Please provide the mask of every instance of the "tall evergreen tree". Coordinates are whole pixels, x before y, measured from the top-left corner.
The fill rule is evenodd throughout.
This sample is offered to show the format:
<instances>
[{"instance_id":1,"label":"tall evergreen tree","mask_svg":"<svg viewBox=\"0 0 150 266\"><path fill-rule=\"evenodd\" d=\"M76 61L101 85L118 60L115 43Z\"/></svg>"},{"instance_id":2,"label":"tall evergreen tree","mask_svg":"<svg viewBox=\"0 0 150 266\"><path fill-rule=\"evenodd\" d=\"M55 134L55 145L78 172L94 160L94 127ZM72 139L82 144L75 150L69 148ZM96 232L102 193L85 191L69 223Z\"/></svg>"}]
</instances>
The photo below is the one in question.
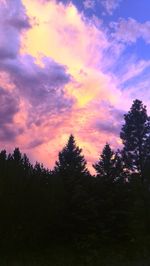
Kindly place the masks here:
<instances>
[{"instance_id":1,"label":"tall evergreen tree","mask_svg":"<svg viewBox=\"0 0 150 266\"><path fill-rule=\"evenodd\" d=\"M97 197L96 201L99 215L98 221L100 222L98 226L101 233L101 237L108 241L108 238L113 239L121 238L125 238L127 234L126 231L127 224L126 220L127 217L125 209L127 209L127 205L125 201L126 195L125 187L123 166L122 161L121 154L119 151L115 152L111 149L110 145L107 143L104 148L98 162L93 166L96 171L97 175L96 181L96 186L95 192ZM122 207L124 207L124 212L122 211Z\"/></svg>"},{"instance_id":2,"label":"tall evergreen tree","mask_svg":"<svg viewBox=\"0 0 150 266\"><path fill-rule=\"evenodd\" d=\"M79 233L85 231L88 226L89 222L92 217L91 211L93 213L92 206L90 195L90 186L91 178L89 173L86 167L86 162L83 155L81 154L82 150L76 145L75 140L73 135L70 135L69 139L66 145L63 149L59 154L59 159L56 164L54 171L56 176L62 180L64 191L64 202L65 207L64 212L64 225L67 231L66 234L71 235L78 232Z\"/></svg>"},{"instance_id":3,"label":"tall evergreen tree","mask_svg":"<svg viewBox=\"0 0 150 266\"><path fill-rule=\"evenodd\" d=\"M132 105L130 111L124 116L125 120L125 124L123 126L121 131L120 136L124 145L123 151L125 163L127 168L129 171L138 172L140 175L143 182L144 177L143 173L145 165L147 159L150 155L150 118L148 117L146 108L140 100L135 100Z\"/></svg>"},{"instance_id":4,"label":"tall evergreen tree","mask_svg":"<svg viewBox=\"0 0 150 266\"><path fill-rule=\"evenodd\" d=\"M148 187L149 178L148 167L150 160L150 118L148 117L146 108L140 100L135 100L132 105L130 111L124 116L125 120L125 123L122 128L120 135L124 146L122 152L125 165L130 181L128 185L129 191L128 195L130 204L129 205L129 217L130 233L134 240L138 242L145 238L147 234L149 226L149 219L150 221L149 212L149 203L150 201Z\"/></svg>"},{"instance_id":5,"label":"tall evergreen tree","mask_svg":"<svg viewBox=\"0 0 150 266\"><path fill-rule=\"evenodd\" d=\"M64 172L78 174L87 174L88 172L88 171L86 167L86 162L83 155L81 155L82 149L81 149L77 146L76 145L75 140L73 135L70 135L69 139L66 145L60 153L59 151L59 160L56 162L55 171L63 173Z\"/></svg>"},{"instance_id":6,"label":"tall evergreen tree","mask_svg":"<svg viewBox=\"0 0 150 266\"><path fill-rule=\"evenodd\" d=\"M106 177L108 179L112 173L113 166L113 162L114 158L113 159L114 153L111 149L109 144L106 144L103 150L101 156L100 154L100 158L99 161L95 164L93 166L97 173L97 177Z\"/></svg>"}]
</instances>

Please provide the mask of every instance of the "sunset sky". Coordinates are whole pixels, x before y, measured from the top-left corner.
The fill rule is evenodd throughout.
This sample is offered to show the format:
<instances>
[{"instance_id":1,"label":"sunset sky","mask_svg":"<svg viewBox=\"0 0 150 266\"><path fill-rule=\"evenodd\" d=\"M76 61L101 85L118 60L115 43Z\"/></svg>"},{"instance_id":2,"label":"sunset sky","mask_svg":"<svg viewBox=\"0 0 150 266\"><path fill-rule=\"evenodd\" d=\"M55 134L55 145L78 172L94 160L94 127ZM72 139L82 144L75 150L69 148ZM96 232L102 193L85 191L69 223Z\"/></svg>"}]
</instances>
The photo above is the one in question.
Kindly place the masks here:
<instances>
[{"instance_id":1,"label":"sunset sky","mask_svg":"<svg viewBox=\"0 0 150 266\"><path fill-rule=\"evenodd\" d=\"M129 110L134 99L138 98L144 102L150 115L150 0L144 0L58 0L0 0L0 148L11 152L15 147L19 147L22 152L27 154L32 162L38 161L43 163L46 167L52 168L57 158L58 152L62 149L70 134L74 134L77 144L82 148L90 170L93 162L97 161L100 153L107 140L116 150L120 145L119 133L123 120L123 114Z\"/></svg>"}]
</instances>

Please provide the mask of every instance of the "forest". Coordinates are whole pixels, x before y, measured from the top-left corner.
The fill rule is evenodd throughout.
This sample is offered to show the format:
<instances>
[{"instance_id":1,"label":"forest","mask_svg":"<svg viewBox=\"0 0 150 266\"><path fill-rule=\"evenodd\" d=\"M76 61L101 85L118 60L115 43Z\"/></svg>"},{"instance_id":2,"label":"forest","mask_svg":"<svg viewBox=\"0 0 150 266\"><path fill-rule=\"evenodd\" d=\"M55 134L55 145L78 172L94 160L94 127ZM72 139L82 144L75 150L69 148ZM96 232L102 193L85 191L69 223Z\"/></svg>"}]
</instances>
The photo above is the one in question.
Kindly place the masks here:
<instances>
[{"instance_id":1,"label":"forest","mask_svg":"<svg viewBox=\"0 0 150 266\"><path fill-rule=\"evenodd\" d=\"M63 247L68 257L72 250L76 250L76 252L80 258L77 263L66 262L55 262L52 264L30 264L34 265L130 265L128 264L112 264L100 263L100 258L106 254L106 257L117 256L118 260L125 258L132 259L141 255L140 259L150 257L150 143L150 119L147 113L147 109L140 100L134 100L132 105L128 113L124 115L124 122L121 129L120 136L122 143L122 148L117 150L113 150L110 144L106 143L99 157L93 166L95 170L96 175L91 175L87 168L86 161L82 153L82 149L77 146L74 135L70 135L68 141L63 149L59 152L57 160L53 169L47 169L40 163L32 165L27 156L21 153L19 148L15 148L13 152L8 154L6 150L1 150L0 155L0 252L5 255L12 252L14 257L14 250L21 252L24 250L38 250L39 254L45 249L55 250L59 258L59 252L56 247ZM11 265L29 265L20 263ZM136 265L150 265L148 264L133 264ZM98 257L99 263L95 262Z\"/></svg>"}]
</instances>

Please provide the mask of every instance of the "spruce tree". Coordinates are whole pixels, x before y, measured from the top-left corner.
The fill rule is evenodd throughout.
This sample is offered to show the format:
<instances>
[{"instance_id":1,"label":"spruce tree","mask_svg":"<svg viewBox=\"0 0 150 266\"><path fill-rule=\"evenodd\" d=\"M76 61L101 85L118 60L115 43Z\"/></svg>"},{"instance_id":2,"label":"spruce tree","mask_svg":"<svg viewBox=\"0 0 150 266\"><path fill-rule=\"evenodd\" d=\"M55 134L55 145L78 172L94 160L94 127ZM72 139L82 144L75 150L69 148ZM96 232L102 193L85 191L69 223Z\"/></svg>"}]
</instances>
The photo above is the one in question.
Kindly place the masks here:
<instances>
[{"instance_id":1,"label":"spruce tree","mask_svg":"<svg viewBox=\"0 0 150 266\"><path fill-rule=\"evenodd\" d=\"M114 152L107 142L103 150L98 162L95 164L93 166L96 171L97 175L96 181L96 188L95 190L97 199L96 199L98 210L99 217L98 219L99 223L98 228L99 226L99 232L101 232L101 236L104 240L108 241L110 239L125 238L127 229L126 228L126 213L125 209L127 208L125 200L126 196L125 185L125 181L123 167L122 159L120 151ZM124 208L124 212L122 211L122 207Z\"/></svg>"},{"instance_id":2,"label":"spruce tree","mask_svg":"<svg viewBox=\"0 0 150 266\"><path fill-rule=\"evenodd\" d=\"M63 149L59 154L59 159L56 163L54 170L54 173L62 182L64 190L64 219L62 222L64 227L63 230L69 237L80 235L81 232L85 232L88 228L90 219L93 217L93 206L91 202L90 193L91 185L90 187L91 178L89 173L86 167L86 161L81 153L83 149L81 149L76 145L75 140L73 135L70 135L69 139L66 145Z\"/></svg>"},{"instance_id":3,"label":"spruce tree","mask_svg":"<svg viewBox=\"0 0 150 266\"><path fill-rule=\"evenodd\" d=\"M124 117L125 119L125 123L122 128L120 135L121 138L124 146L123 150L124 158L125 163L128 170L137 173L139 173L143 181L144 177L144 173L143 175L145 164L150 155L150 118L148 117L146 108L140 100L135 100L132 105L130 110Z\"/></svg>"},{"instance_id":4,"label":"spruce tree","mask_svg":"<svg viewBox=\"0 0 150 266\"><path fill-rule=\"evenodd\" d=\"M122 178L123 174L123 166L122 161L121 154L119 151L115 152L113 151L108 143L105 144L107 145L105 145L101 155L100 156L99 161L95 164L93 166L96 171L97 175L97 177L103 179L103 181L108 182L114 182Z\"/></svg>"},{"instance_id":5,"label":"spruce tree","mask_svg":"<svg viewBox=\"0 0 150 266\"><path fill-rule=\"evenodd\" d=\"M56 163L55 168L54 168L56 172L66 173L81 174L88 174L88 171L86 167L86 162L83 155L81 155L82 149L81 149L76 145L75 140L73 135L70 135L69 139L66 145L60 153L59 151L59 159Z\"/></svg>"}]
</instances>

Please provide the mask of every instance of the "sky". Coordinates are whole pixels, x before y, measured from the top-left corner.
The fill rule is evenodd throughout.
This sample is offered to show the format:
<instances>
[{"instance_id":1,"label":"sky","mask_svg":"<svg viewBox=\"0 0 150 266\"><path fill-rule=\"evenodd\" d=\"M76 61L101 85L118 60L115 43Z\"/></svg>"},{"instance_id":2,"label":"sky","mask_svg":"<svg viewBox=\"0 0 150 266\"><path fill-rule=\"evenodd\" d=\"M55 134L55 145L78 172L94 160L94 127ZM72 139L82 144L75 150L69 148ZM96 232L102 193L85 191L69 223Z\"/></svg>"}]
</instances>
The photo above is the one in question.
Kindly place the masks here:
<instances>
[{"instance_id":1,"label":"sky","mask_svg":"<svg viewBox=\"0 0 150 266\"><path fill-rule=\"evenodd\" d=\"M92 171L92 164L97 161L106 142L110 143L112 148L117 150L121 145L119 134L121 127L124 122L123 115L128 112L134 99L141 99L147 108L150 115L150 11L150 0L37 0L0 0L0 125L0 148L11 152L15 147L19 147L22 152L27 154L32 162L38 161L43 163L46 167L52 168L58 156L58 152L62 150L68 139L70 134L74 135L78 146L82 148L90 170Z\"/></svg>"}]
</instances>

